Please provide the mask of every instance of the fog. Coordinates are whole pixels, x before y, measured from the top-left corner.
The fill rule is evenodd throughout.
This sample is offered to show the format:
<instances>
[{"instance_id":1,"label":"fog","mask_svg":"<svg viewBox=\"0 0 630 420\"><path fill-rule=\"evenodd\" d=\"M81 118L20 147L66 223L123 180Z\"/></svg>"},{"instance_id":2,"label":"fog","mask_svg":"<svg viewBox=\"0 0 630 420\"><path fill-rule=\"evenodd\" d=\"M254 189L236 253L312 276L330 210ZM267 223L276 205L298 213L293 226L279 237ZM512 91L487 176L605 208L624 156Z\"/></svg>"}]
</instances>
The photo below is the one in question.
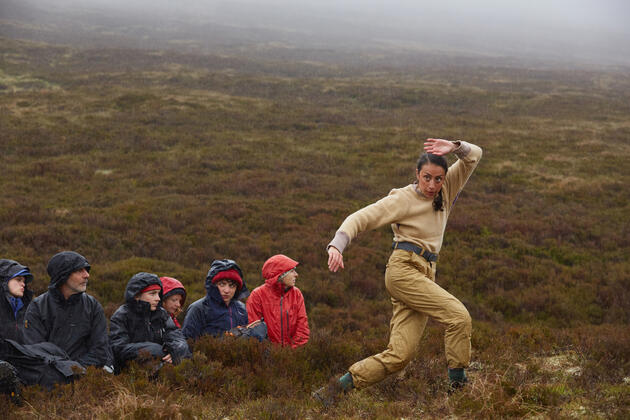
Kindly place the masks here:
<instances>
[{"instance_id":1,"label":"fog","mask_svg":"<svg viewBox=\"0 0 630 420\"><path fill-rule=\"evenodd\" d=\"M180 32L196 25L208 29L208 39L229 30L232 41L239 40L238 31L250 34L239 42L281 42L285 45L327 48L401 48L478 55L520 57L630 66L630 2L623 0L529 0L525 2L509 2L494 0L436 2L432 1L286 0L61 0L0 0L2 18L12 19L15 7L29 5L28 11L21 11L21 18L36 19L56 13L80 22L84 17L119 30L124 26L132 25L135 19L154 22L154 29L170 28ZM137 36L151 36L137 29ZM196 30L194 36L204 38L203 34ZM247 31L263 31L253 35Z\"/></svg>"}]
</instances>

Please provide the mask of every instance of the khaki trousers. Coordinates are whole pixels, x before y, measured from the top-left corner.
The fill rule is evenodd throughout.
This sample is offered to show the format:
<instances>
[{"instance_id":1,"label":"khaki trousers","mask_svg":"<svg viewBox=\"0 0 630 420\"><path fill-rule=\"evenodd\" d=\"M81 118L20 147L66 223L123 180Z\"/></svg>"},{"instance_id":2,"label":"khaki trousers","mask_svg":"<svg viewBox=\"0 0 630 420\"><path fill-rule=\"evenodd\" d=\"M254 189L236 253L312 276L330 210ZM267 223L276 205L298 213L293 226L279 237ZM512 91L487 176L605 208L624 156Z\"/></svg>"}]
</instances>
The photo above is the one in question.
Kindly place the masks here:
<instances>
[{"instance_id":1,"label":"khaki trousers","mask_svg":"<svg viewBox=\"0 0 630 420\"><path fill-rule=\"evenodd\" d=\"M390 323L390 336L388 348L381 353L367 358L354 364L349 368L355 387L362 388L380 381L388 375L401 370L408 364L417 351L428 317L433 318L446 326L445 337L445 349L448 368L467 367L470 361L471 347L470 340L472 327L469 313L460 301L435 283L435 266L413 252L402 250L394 250L389 259L385 275L385 284L393 305L393 313Z\"/></svg>"}]
</instances>

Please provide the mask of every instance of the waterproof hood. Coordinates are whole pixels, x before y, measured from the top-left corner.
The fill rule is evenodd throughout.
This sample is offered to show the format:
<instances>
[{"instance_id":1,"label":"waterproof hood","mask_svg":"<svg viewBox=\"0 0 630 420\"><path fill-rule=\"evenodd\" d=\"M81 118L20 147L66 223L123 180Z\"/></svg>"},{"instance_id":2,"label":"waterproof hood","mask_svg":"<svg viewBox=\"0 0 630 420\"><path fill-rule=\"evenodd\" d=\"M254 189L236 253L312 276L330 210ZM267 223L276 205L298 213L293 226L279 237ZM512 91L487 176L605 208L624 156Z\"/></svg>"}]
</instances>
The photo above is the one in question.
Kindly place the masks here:
<instances>
[{"instance_id":1,"label":"waterproof hood","mask_svg":"<svg viewBox=\"0 0 630 420\"><path fill-rule=\"evenodd\" d=\"M140 272L131 277L126 287L125 294L125 303L131 303L135 302L135 298L142 290L151 285L159 285L160 289L160 298L162 298L163 290L163 286L161 281L159 277L155 274L143 272Z\"/></svg>"},{"instance_id":2,"label":"waterproof hood","mask_svg":"<svg viewBox=\"0 0 630 420\"><path fill-rule=\"evenodd\" d=\"M53 256L48 263L47 271L51 279L49 288L54 288L59 286L64 283L73 272L85 268L89 273L91 267L86 258L76 252L70 251L64 251Z\"/></svg>"},{"instance_id":3,"label":"waterproof hood","mask_svg":"<svg viewBox=\"0 0 630 420\"><path fill-rule=\"evenodd\" d=\"M13 260L7 259L0 259L0 282L3 283L7 282L14 277L21 276L25 277L25 283L29 283L33 280L33 276L30 272L29 268Z\"/></svg>"},{"instance_id":4,"label":"waterproof hood","mask_svg":"<svg viewBox=\"0 0 630 420\"><path fill-rule=\"evenodd\" d=\"M278 277L288 271L297 267L298 262L282 254L278 254L271 257L263 264L262 270L262 274L266 284L272 287L278 287Z\"/></svg>"},{"instance_id":5,"label":"waterproof hood","mask_svg":"<svg viewBox=\"0 0 630 420\"><path fill-rule=\"evenodd\" d=\"M218 290L217 286L212 281L219 273L230 270L235 270L242 279L242 286L237 289L233 299L239 300L249 296L249 292L246 286L245 280L242 271L235 261L228 259L222 259L213 261L206 277L205 286L208 296L217 296ZM220 300L220 294L218 296Z\"/></svg>"},{"instance_id":6,"label":"waterproof hood","mask_svg":"<svg viewBox=\"0 0 630 420\"><path fill-rule=\"evenodd\" d=\"M178 280L174 278L170 277L159 277L162 283L163 289L163 296L162 301L173 295L178 294L182 295L182 306L184 305L186 298L186 291L182 283Z\"/></svg>"}]
</instances>

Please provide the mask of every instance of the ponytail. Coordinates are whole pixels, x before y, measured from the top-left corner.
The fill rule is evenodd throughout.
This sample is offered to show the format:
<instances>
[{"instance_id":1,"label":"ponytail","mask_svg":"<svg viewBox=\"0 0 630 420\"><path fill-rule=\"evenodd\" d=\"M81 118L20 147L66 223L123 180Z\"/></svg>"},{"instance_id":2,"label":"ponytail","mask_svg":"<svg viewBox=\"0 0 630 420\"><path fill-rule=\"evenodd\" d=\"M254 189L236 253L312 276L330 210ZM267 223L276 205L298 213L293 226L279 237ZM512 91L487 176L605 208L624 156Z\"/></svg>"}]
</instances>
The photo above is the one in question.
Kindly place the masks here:
<instances>
[{"instance_id":1,"label":"ponytail","mask_svg":"<svg viewBox=\"0 0 630 420\"><path fill-rule=\"evenodd\" d=\"M435 196L432 204L435 211L444 211L443 202L442 189L440 189L440 190L436 196Z\"/></svg>"}]
</instances>

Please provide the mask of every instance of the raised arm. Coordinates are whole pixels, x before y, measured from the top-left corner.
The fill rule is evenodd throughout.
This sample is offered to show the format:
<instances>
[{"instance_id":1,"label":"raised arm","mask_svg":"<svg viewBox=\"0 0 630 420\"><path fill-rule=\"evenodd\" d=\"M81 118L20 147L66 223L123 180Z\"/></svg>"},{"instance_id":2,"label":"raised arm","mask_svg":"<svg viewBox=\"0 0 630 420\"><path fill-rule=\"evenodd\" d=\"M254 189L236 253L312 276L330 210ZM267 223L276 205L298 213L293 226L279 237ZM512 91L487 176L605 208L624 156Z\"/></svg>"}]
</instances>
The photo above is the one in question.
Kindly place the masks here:
<instances>
[{"instance_id":1,"label":"raised arm","mask_svg":"<svg viewBox=\"0 0 630 420\"><path fill-rule=\"evenodd\" d=\"M460 142L454 142L447 140L430 138L425 141L424 146L424 151L427 153L436 155L441 156L448 154L455 151L461 145Z\"/></svg>"},{"instance_id":2,"label":"raised arm","mask_svg":"<svg viewBox=\"0 0 630 420\"><path fill-rule=\"evenodd\" d=\"M440 139L427 139L424 150L428 153L442 155L452 153L459 159L454 164L450 166L444 184L447 195L446 199L448 203L453 204L459 192L462 190L468 179L476 167L482 155L482 149L476 145L463 141L451 141Z\"/></svg>"}]
</instances>

